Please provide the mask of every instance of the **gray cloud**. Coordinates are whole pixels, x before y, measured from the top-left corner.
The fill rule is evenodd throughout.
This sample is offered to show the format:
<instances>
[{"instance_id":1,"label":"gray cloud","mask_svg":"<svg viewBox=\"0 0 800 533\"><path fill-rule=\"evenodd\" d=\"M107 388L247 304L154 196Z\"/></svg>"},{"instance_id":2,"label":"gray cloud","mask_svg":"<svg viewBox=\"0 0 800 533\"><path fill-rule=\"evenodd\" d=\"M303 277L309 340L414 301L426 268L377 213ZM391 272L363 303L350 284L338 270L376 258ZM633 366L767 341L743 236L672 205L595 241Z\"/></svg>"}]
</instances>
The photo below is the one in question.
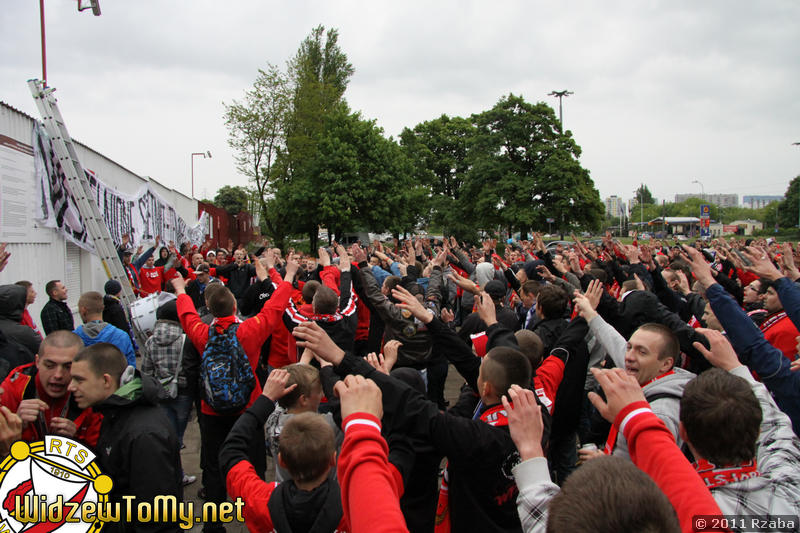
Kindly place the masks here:
<instances>
[{"instance_id":1,"label":"gray cloud","mask_svg":"<svg viewBox=\"0 0 800 533\"><path fill-rule=\"evenodd\" d=\"M389 136L444 113L465 116L487 109L508 92L558 106L547 93L557 88L576 91L564 101L564 121L584 150L582 159L603 195L631 196L639 181L645 181L657 197L671 199L675 193L698 190L691 180L701 179L707 192L782 193L799 168L800 150L789 145L798 140L800 57L796 42L800 5L793 1L623 2L428 1L397 4L349 1L258 2L160 1L116 2L101 0L102 17L76 12L74 2L51 2L47 4L48 70L73 135L127 167L188 193L190 188L190 152L212 150L215 159L195 163L195 192L212 194L221 183L246 183L246 178L237 175L226 142L222 103L240 97L267 62L283 66L316 24L339 28L340 44L357 70L346 95L352 108L377 121ZM0 27L0 99L37 116L24 80L40 73L38 6L27 0L5 0Z\"/></svg>"}]
</instances>

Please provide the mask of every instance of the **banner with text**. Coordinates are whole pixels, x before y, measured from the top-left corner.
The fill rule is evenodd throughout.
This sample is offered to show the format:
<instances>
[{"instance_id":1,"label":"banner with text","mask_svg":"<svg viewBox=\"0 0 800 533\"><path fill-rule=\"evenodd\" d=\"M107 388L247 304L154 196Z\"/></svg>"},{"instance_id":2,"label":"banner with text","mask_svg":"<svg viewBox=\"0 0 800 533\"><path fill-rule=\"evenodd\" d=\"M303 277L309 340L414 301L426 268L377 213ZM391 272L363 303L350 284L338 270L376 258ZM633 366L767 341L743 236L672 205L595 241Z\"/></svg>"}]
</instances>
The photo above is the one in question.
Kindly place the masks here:
<instances>
[{"instance_id":1,"label":"banner with text","mask_svg":"<svg viewBox=\"0 0 800 533\"><path fill-rule=\"evenodd\" d=\"M134 246L153 241L158 234L162 243L173 241L178 245L188 242L200 246L209 232L209 217L207 212L203 212L198 222L190 227L177 213L175 209L146 183L134 196L126 195L107 186L92 171L86 170L86 175L92 194L115 243L120 244L123 234L128 234ZM39 123L35 122L33 133L34 163L37 188L37 220L47 227L57 229L71 242L94 254L94 245L75 202L62 167L45 130Z\"/></svg>"}]
</instances>

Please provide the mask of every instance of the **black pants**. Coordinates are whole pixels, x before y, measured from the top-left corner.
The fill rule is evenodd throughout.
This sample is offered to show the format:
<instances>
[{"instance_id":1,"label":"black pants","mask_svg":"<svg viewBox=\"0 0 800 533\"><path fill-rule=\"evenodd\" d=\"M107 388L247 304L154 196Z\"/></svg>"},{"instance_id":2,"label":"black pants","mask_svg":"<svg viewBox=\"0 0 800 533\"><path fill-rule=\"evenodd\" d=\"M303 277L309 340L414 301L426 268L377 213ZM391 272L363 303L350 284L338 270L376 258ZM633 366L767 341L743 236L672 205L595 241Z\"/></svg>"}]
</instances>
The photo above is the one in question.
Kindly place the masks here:
<instances>
[{"instance_id":1,"label":"black pants","mask_svg":"<svg viewBox=\"0 0 800 533\"><path fill-rule=\"evenodd\" d=\"M220 471L219 458L219 453L226 438L237 419L239 415L221 416L201 414L201 453L204 461L202 478L206 493L207 501L219 503L227 501L227 495L224 474ZM248 456L257 473L263 480L266 469L266 450L265 439L263 435L252 439ZM225 528L220 522L204 523L203 532L224 532Z\"/></svg>"}]
</instances>

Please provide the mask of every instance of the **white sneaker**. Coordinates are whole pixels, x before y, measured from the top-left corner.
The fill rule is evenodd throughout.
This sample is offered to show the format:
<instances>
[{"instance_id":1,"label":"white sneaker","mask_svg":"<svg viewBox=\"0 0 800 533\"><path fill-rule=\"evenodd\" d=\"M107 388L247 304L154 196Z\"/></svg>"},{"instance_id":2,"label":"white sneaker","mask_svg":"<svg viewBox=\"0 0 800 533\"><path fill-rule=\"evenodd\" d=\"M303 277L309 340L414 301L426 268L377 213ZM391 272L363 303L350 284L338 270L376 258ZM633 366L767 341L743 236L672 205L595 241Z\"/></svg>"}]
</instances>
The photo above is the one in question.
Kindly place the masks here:
<instances>
[{"instance_id":1,"label":"white sneaker","mask_svg":"<svg viewBox=\"0 0 800 533\"><path fill-rule=\"evenodd\" d=\"M185 486L189 485L193 483L197 480L197 477L192 475L184 474L182 480L182 485Z\"/></svg>"}]
</instances>

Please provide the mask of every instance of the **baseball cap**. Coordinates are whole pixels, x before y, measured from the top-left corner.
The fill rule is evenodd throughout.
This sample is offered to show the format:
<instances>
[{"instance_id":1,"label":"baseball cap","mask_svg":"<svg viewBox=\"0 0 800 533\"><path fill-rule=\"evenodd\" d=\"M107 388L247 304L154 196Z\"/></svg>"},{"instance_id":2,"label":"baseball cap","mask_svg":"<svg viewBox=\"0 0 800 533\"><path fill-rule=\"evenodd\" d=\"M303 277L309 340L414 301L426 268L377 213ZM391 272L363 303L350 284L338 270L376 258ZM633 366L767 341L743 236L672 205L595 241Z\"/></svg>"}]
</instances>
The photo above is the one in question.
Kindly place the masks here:
<instances>
[{"instance_id":1,"label":"baseball cap","mask_svg":"<svg viewBox=\"0 0 800 533\"><path fill-rule=\"evenodd\" d=\"M195 271L194 272L195 275L202 273L208 273L210 272L210 268L208 264L202 263L201 264L197 266Z\"/></svg>"}]
</instances>

